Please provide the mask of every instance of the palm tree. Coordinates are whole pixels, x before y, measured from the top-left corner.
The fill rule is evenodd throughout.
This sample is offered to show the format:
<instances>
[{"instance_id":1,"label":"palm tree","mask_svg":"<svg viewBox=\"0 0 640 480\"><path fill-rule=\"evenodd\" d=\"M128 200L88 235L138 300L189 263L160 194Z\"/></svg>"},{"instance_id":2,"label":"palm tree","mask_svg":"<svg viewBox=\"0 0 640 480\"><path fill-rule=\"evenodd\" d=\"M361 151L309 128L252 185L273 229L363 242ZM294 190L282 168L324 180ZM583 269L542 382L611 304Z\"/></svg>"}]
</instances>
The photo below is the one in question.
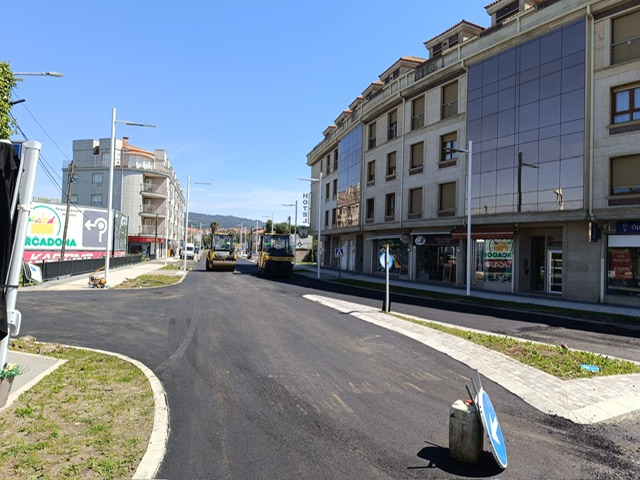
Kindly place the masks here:
<instances>
[{"instance_id":1,"label":"palm tree","mask_svg":"<svg viewBox=\"0 0 640 480\"><path fill-rule=\"evenodd\" d=\"M213 235L215 234L219 226L219 223L214 221L212 222L211 222L210 226L212 234Z\"/></svg>"}]
</instances>

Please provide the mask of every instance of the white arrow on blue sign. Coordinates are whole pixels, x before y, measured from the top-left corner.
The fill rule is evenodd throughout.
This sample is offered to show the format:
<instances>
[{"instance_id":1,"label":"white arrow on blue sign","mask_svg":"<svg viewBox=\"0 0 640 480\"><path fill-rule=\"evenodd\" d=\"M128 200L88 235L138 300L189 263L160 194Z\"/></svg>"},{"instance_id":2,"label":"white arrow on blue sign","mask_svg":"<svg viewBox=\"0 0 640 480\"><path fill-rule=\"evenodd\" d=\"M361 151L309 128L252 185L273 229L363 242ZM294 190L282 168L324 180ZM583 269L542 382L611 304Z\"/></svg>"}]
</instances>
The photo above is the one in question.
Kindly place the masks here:
<instances>
[{"instance_id":1,"label":"white arrow on blue sign","mask_svg":"<svg viewBox=\"0 0 640 480\"><path fill-rule=\"evenodd\" d=\"M480 387L477 397L477 406L479 410L484 429L488 436L492 447L493 456L501 468L504 469L507 467L507 455L506 448L500 424L488 394Z\"/></svg>"}]
</instances>

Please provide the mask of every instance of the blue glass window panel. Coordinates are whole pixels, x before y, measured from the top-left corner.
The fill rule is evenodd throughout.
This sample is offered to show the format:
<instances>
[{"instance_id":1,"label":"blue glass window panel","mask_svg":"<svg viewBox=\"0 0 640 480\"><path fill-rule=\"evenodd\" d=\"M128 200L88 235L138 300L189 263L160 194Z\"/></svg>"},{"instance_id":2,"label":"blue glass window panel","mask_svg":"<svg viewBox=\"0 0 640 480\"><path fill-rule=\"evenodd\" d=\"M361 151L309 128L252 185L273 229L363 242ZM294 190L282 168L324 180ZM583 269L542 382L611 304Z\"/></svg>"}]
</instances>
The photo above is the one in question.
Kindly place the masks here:
<instances>
[{"instance_id":1,"label":"blue glass window panel","mask_svg":"<svg viewBox=\"0 0 640 480\"><path fill-rule=\"evenodd\" d=\"M483 88L485 88L492 83L497 82L498 78L499 62L497 56L488 59L483 62L482 77Z\"/></svg>"},{"instance_id":2,"label":"blue glass window panel","mask_svg":"<svg viewBox=\"0 0 640 480\"><path fill-rule=\"evenodd\" d=\"M497 184L496 189L496 193L499 195L513 194L515 191L517 181L514 177L515 170L512 168L507 169L499 170L496 173Z\"/></svg>"},{"instance_id":3,"label":"blue glass window panel","mask_svg":"<svg viewBox=\"0 0 640 480\"><path fill-rule=\"evenodd\" d=\"M579 132L584 132L584 127L585 127L583 119L579 119L574 121L569 122L565 122L561 124L561 133L562 135Z\"/></svg>"},{"instance_id":4,"label":"blue glass window panel","mask_svg":"<svg viewBox=\"0 0 640 480\"><path fill-rule=\"evenodd\" d=\"M584 89L580 89L562 95L562 122L567 122L579 119L584 119L585 102Z\"/></svg>"},{"instance_id":5,"label":"blue glass window panel","mask_svg":"<svg viewBox=\"0 0 640 480\"><path fill-rule=\"evenodd\" d=\"M585 21L578 21L571 25L564 27L561 32L562 38L561 46L562 52L562 56L565 57L574 53L584 51L585 49Z\"/></svg>"},{"instance_id":6,"label":"blue glass window panel","mask_svg":"<svg viewBox=\"0 0 640 480\"><path fill-rule=\"evenodd\" d=\"M482 115L485 116L495 114L498 110L498 93L489 95L485 95L482 101Z\"/></svg>"},{"instance_id":7,"label":"blue glass window panel","mask_svg":"<svg viewBox=\"0 0 640 480\"><path fill-rule=\"evenodd\" d=\"M474 91L482 88L483 74L483 61L469 66L468 74L467 87L469 92Z\"/></svg>"},{"instance_id":8,"label":"blue glass window panel","mask_svg":"<svg viewBox=\"0 0 640 480\"><path fill-rule=\"evenodd\" d=\"M539 128L539 139L546 139L554 137L559 137L561 133L561 128L559 123L555 125L548 126Z\"/></svg>"},{"instance_id":9,"label":"blue glass window panel","mask_svg":"<svg viewBox=\"0 0 640 480\"><path fill-rule=\"evenodd\" d=\"M515 47L500 54L498 59L499 65L499 79L503 80L514 76L516 72L516 63L517 57Z\"/></svg>"},{"instance_id":10,"label":"blue glass window panel","mask_svg":"<svg viewBox=\"0 0 640 480\"><path fill-rule=\"evenodd\" d=\"M511 109L499 112L498 115L498 132L497 130L498 137L501 137L509 135L513 135L515 132L515 109L511 107Z\"/></svg>"},{"instance_id":11,"label":"blue glass window panel","mask_svg":"<svg viewBox=\"0 0 640 480\"><path fill-rule=\"evenodd\" d=\"M575 134L565 135L561 137L561 149L560 158L563 159L582 156L584 153L584 133L573 133Z\"/></svg>"},{"instance_id":12,"label":"blue glass window panel","mask_svg":"<svg viewBox=\"0 0 640 480\"><path fill-rule=\"evenodd\" d=\"M525 83L521 83L519 88L520 94L520 103L525 104L540 100L539 99L539 80L537 77L533 80L529 81Z\"/></svg>"},{"instance_id":13,"label":"blue glass window panel","mask_svg":"<svg viewBox=\"0 0 640 480\"><path fill-rule=\"evenodd\" d=\"M519 131L522 132L529 130L538 129L538 108L539 108L537 103L531 103L526 105L521 105L519 112Z\"/></svg>"},{"instance_id":14,"label":"blue glass window panel","mask_svg":"<svg viewBox=\"0 0 640 480\"><path fill-rule=\"evenodd\" d=\"M504 147L497 150L497 161L496 168L499 170L510 168L513 168L516 164L517 160L516 159L517 155L515 150L515 146L511 146L507 147Z\"/></svg>"},{"instance_id":15,"label":"blue glass window panel","mask_svg":"<svg viewBox=\"0 0 640 480\"><path fill-rule=\"evenodd\" d=\"M565 189L571 187L581 187L584 181L583 162L583 157L575 157L577 158L566 159L561 162L560 169L560 182L561 188Z\"/></svg>"},{"instance_id":16,"label":"blue glass window panel","mask_svg":"<svg viewBox=\"0 0 640 480\"><path fill-rule=\"evenodd\" d=\"M562 71L562 62L559 58L559 60L555 60L551 62L541 65L540 70L540 76L542 77Z\"/></svg>"},{"instance_id":17,"label":"blue glass window panel","mask_svg":"<svg viewBox=\"0 0 640 480\"><path fill-rule=\"evenodd\" d=\"M545 162L556 161L560 159L560 137L553 137L551 138L543 139L538 142L539 154L539 162L541 163Z\"/></svg>"},{"instance_id":18,"label":"blue glass window panel","mask_svg":"<svg viewBox=\"0 0 640 480\"><path fill-rule=\"evenodd\" d=\"M499 91L498 96L498 110L501 111L514 108L516 104L516 87L507 88Z\"/></svg>"},{"instance_id":19,"label":"blue glass window panel","mask_svg":"<svg viewBox=\"0 0 640 480\"><path fill-rule=\"evenodd\" d=\"M541 127L546 126L560 124L561 118L561 109L560 96L556 96L548 99L541 100L539 104L540 108L539 124Z\"/></svg>"},{"instance_id":20,"label":"blue glass window panel","mask_svg":"<svg viewBox=\"0 0 640 480\"><path fill-rule=\"evenodd\" d=\"M559 30L542 36L540 40L541 50L540 63L544 64L558 60L561 56L561 48L558 47L561 43L561 31Z\"/></svg>"},{"instance_id":21,"label":"blue glass window panel","mask_svg":"<svg viewBox=\"0 0 640 480\"><path fill-rule=\"evenodd\" d=\"M480 160L480 172L483 172L496 170L496 160L497 152L494 148L493 150L484 151Z\"/></svg>"},{"instance_id":22,"label":"blue glass window panel","mask_svg":"<svg viewBox=\"0 0 640 480\"><path fill-rule=\"evenodd\" d=\"M584 65L582 64L580 65L563 69L562 74L562 93L567 92L575 90L584 88L585 84L585 74Z\"/></svg>"},{"instance_id":23,"label":"blue glass window panel","mask_svg":"<svg viewBox=\"0 0 640 480\"><path fill-rule=\"evenodd\" d=\"M468 102L467 107L467 118L469 121L481 118L482 114L482 98L481 98Z\"/></svg>"},{"instance_id":24,"label":"blue glass window panel","mask_svg":"<svg viewBox=\"0 0 640 480\"><path fill-rule=\"evenodd\" d=\"M555 162L539 163L539 173L538 177L539 181L539 190L556 189L560 187L560 161L553 161ZM523 167L523 185L524 183L524 169Z\"/></svg>"},{"instance_id":25,"label":"blue glass window panel","mask_svg":"<svg viewBox=\"0 0 640 480\"><path fill-rule=\"evenodd\" d=\"M492 115L486 116L482 119L482 138L485 139L491 138L495 138L497 134L497 113Z\"/></svg>"},{"instance_id":26,"label":"blue glass window panel","mask_svg":"<svg viewBox=\"0 0 640 480\"><path fill-rule=\"evenodd\" d=\"M521 44L519 48L519 71L522 72L530 69L539 66L540 62L540 42L538 38L529 42Z\"/></svg>"},{"instance_id":27,"label":"blue glass window panel","mask_svg":"<svg viewBox=\"0 0 640 480\"><path fill-rule=\"evenodd\" d=\"M482 172L480 176L480 196L485 198L492 198L492 205L495 200L496 186L497 176L495 170L494 171Z\"/></svg>"},{"instance_id":28,"label":"blue glass window panel","mask_svg":"<svg viewBox=\"0 0 640 480\"><path fill-rule=\"evenodd\" d=\"M562 81L562 76L561 72L557 72L544 76L540 78L540 98L546 98L553 97L561 93Z\"/></svg>"}]
</instances>

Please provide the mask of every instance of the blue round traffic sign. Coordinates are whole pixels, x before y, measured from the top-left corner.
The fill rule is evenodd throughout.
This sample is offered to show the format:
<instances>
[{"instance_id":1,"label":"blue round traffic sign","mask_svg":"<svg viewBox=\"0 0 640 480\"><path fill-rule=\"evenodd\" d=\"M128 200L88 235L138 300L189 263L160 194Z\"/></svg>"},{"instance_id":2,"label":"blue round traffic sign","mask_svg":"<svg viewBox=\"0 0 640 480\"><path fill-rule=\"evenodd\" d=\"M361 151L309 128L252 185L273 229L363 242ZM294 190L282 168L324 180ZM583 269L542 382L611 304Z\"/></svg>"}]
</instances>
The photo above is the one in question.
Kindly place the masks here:
<instances>
[{"instance_id":1,"label":"blue round traffic sign","mask_svg":"<svg viewBox=\"0 0 640 480\"><path fill-rule=\"evenodd\" d=\"M385 252L384 252L380 254L379 260L381 267L385 269L389 268L392 260L391 256L390 254L388 259L387 256Z\"/></svg>"},{"instance_id":2,"label":"blue round traffic sign","mask_svg":"<svg viewBox=\"0 0 640 480\"><path fill-rule=\"evenodd\" d=\"M500 424L488 394L481 388L477 397L477 406L479 410L484 429L488 436L491 444L493 456L501 468L505 469L507 466L507 456L506 447Z\"/></svg>"}]
</instances>

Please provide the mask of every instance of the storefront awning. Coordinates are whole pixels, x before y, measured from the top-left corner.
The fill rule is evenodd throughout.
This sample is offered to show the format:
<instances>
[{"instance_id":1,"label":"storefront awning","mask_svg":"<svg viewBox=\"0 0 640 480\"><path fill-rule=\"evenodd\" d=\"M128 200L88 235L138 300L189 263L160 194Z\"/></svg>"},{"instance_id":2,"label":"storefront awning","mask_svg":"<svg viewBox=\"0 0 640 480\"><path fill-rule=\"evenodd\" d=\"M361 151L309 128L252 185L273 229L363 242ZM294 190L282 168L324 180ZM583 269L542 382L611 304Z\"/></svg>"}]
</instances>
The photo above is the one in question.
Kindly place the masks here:
<instances>
[{"instance_id":1,"label":"storefront awning","mask_svg":"<svg viewBox=\"0 0 640 480\"><path fill-rule=\"evenodd\" d=\"M472 226L471 235L472 239L508 239L513 238L514 233L514 229L487 228L477 229ZM467 238L467 227L456 227L451 234L454 239L463 239Z\"/></svg>"}]
</instances>

